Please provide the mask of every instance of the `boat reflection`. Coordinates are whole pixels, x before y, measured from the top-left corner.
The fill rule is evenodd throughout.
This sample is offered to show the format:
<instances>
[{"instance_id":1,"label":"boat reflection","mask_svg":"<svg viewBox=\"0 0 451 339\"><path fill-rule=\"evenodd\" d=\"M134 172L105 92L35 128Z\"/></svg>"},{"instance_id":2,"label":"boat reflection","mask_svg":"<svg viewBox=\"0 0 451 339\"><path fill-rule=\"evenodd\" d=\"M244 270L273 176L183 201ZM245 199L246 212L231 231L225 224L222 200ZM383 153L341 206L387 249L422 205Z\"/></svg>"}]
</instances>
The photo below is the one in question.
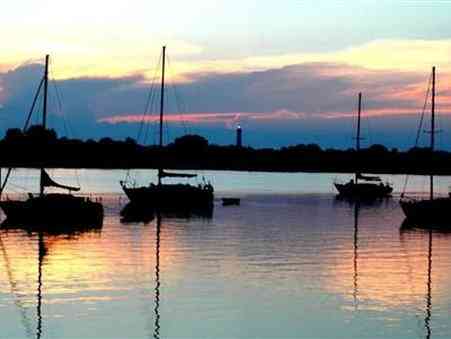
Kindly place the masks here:
<instances>
[{"instance_id":1,"label":"boat reflection","mask_svg":"<svg viewBox=\"0 0 451 339\"><path fill-rule=\"evenodd\" d=\"M422 222L413 219L405 218L402 223L401 230L408 230L412 231L416 230L421 231L428 232L428 230L445 234L451 234L451 221L445 220L436 220L422 221Z\"/></svg>"},{"instance_id":2,"label":"boat reflection","mask_svg":"<svg viewBox=\"0 0 451 339\"><path fill-rule=\"evenodd\" d=\"M188 219L195 218L211 219L213 216L213 205L203 208L193 208L189 207L183 208L179 207L173 208L168 207L155 209L141 204L136 204L129 201L122 209L120 213L121 217L121 223L132 223L141 222L148 223L152 221L159 215L168 218Z\"/></svg>"},{"instance_id":3,"label":"boat reflection","mask_svg":"<svg viewBox=\"0 0 451 339\"><path fill-rule=\"evenodd\" d=\"M96 220L92 220L88 223L83 223L76 221L72 221L69 219L63 223L52 223L32 222L28 222L24 223L22 222L12 221L7 218L0 223L0 229L11 230L24 230L30 233L37 233L42 232L48 235L72 235L85 232L101 231L103 224L103 217Z\"/></svg>"},{"instance_id":4,"label":"boat reflection","mask_svg":"<svg viewBox=\"0 0 451 339\"><path fill-rule=\"evenodd\" d=\"M356 206L354 205L359 204L359 209L361 206L365 206L378 207L383 205L387 205L391 202L391 197L386 197L370 198L362 197L356 198L351 196L351 197L348 196L336 195L334 199L335 203L347 203L351 206Z\"/></svg>"}]
</instances>

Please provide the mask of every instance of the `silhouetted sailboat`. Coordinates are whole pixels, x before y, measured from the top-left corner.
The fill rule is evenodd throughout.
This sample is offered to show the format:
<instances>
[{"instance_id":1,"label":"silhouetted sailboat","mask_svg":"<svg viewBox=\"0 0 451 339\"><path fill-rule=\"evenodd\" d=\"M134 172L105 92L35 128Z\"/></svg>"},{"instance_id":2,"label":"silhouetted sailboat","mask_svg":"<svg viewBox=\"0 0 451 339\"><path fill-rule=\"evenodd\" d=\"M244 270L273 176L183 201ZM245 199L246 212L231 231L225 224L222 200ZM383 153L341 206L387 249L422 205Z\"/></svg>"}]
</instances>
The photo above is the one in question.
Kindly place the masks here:
<instances>
[{"instance_id":1,"label":"silhouetted sailboat","mask_svg":"<svg viewBox=\"0 0 451 339\"><path fill-rule=\"evenodd\" d=\"M353 199L376 199L390 196L393 190L390 184L382 182L381 178L377 176L373 176L363 175L359 170L355 174L355 178L344 184L336 182L334 184L341 197ZM361 111L362 94L359 92L358 99L357 131L356 140L356 151L357 157L360 150L360 142L361 138L360 133Z\"/></svg>"},{"instance_id":2,"label":"silhouetted sailboat","mask_svg":"<svg viewBox=\"0 0 451 339\"><path fill-rule=\"evenodd\" d=\"M196 186L189 184L168 184L162 182L164 178L193 178L197 176L196 174L177 173L165 171L161 166L158 169L158 179L157 184L151 183L147 186L135 187L130 187L126 181L119 181L124 192L137 211L141 208L174 209L183 209L202 208L211 209L213 205L214 193L213 186L209 183L203 183ZM161 82L160 105L159 128L159 148L163 147L164 98L165 84L165 69L166 49L165 45L162 50L162 67Z\"/></svg>"},{"instance_id":3,"label":"silhouetted sailboat","mask_svg":"<svg viewBox=\"0 0 451 339\"><path fill-rule=\"evenodd\" d=\"M101 203L92 201L88 198L73 196L71 192L80 190L80 188L60 184L54 181L42 167L40 173L40 191L38 195L28 194L28 200L0 200L0 207L6 215L7 219L4 223L10 226L13 225L28 227L42 227L49 228L57 226L59 227L80 226L84 225L89 226L101 224L103 219L103 207ZM43 85L43 111L42 126L44 131L46 129L47 109L48 73L49 67L49 56L47 55L45 61L45 69L44 76L40 83L29 115L24 129L26 129L40 91ZM54 187L68 190L70 193L45 193L45 187ZM3 192L11 172L9 168L3 183L0 183L0 194Z\"/></svg>"},{"instance_id":4,"label":"silhouetted sailboat","mask_svg":"<svg viewBox=\"0 0 451 339\"><path fill-rule=\"evenodd\" d=\"M406 217L406 223L420 227L430 228L434 227L443 228L443 227L451 229L451 196L438 198L434 197L434 177L431 173L430 178L430 182L429 199L418 199L405 197L403 192L400 202L400 205ZM431 113L430 147L431 155L433 155L435 144L435 95L436 97L435 89L436 75L434 66L432 69L432 90Z\"/></svg>"}]
</instances>

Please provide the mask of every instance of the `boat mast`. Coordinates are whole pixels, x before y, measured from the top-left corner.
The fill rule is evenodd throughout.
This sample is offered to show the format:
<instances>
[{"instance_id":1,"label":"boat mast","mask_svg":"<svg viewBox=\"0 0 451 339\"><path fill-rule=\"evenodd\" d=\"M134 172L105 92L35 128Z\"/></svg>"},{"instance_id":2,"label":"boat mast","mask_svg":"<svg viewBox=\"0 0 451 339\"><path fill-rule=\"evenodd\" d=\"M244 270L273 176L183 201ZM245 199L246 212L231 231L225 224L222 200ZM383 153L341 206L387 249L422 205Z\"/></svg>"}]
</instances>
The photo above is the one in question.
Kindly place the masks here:
<instances>
[{"instance_id":1,"label":"boat mast","mask_svg":"<svg viewBox=\"0 0 451 339\"><path fill-rule=\"evenodd\" d=\"M432 93L431 114L431 140L430 138L431 146L431 155L433 155L435 143L435 90L435 65L432 69ZM430 200L433 200L434 196L434 183L433 176L431 173L430 178Z\"/></svg>"},{"instance_id":2,"label":"boat mast","mask_svg":"<svg viewBox=\"0 0 451 339\"><path fill-rule=\"evenodd\" d=\"M361 115L361 108L362 94L363 93L359 92L358 97L358 110L357 125L356 144L356 150L357 154L359 153L360 149L360 139L361 141L360 135ZM355 182L357 185L358 179L358 173L360 173L356 171L355 176Z\"/></svg>"},{"instance_id":3,"label":"boat mast","mask_svg":"<svg viewBox=\"0 0 451 339\"><path fill-rule=\"evenodd\" d=\"M48 81L48 73L49 59L49 55L46 55L45 60L45 64L44 83L44 87L43 108L43 117L42 124L43 130L44 132L46 128L47 112L47 103ZM41 167L40 180L40 195L44 195L44 169L45 168Z\"/></svg>"},{"instance_id":4,"label":"boat mast","mask_svg":"<svg viewBox=\"0 0 451 339\"><path fill-rule=\"evenodd\" d=\"M160 151L162 150L163 146L163 124L164 104L164 100L165 78L165 62L166 46L163 46L162 51L162 68L161 83L160 104L160 111L159 132L159 145ZM162 171L161 165L158 169L158 185L161 185Z\"/></svg>"}]
</instances>

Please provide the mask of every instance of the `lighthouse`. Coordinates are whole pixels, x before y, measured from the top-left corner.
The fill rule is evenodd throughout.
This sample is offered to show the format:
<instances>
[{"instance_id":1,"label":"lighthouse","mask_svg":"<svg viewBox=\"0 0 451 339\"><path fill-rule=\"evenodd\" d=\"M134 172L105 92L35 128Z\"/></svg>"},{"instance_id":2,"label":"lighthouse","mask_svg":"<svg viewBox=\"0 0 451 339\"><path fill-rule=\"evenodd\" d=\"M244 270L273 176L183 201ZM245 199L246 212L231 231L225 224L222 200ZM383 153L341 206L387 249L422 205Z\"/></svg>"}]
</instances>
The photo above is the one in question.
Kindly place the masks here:
<instances>
[{"instance_id":1,"label":"lighthouse","mask_svg":"<svg viewBox=\"0 0 451 339\"><path fill-rule=\"evenodd\" d=\"M238 125L236 131L236 147L237 147L241 148L242 146L242 130L240 125Z\"/></svg>"}]
</instances>

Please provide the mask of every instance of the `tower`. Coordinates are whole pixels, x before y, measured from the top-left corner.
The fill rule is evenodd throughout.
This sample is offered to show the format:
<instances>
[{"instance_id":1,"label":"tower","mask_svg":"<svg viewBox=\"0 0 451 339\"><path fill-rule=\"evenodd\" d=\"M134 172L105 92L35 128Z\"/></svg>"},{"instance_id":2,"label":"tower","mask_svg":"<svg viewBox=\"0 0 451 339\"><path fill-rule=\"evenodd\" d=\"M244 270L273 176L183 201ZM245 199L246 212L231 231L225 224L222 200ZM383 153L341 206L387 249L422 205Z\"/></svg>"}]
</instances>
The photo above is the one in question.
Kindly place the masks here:
<instances>
[{"instance_id":1,"label":"tower","mask_svg":"<svg viewBox=\"0 0 451 339\"><path fill-rule=\"evenodd\" d=\"M236 147L237 147L241 148L242 146L242 130L239 124L236 130Z\"/></svg>"}]
</instances>

